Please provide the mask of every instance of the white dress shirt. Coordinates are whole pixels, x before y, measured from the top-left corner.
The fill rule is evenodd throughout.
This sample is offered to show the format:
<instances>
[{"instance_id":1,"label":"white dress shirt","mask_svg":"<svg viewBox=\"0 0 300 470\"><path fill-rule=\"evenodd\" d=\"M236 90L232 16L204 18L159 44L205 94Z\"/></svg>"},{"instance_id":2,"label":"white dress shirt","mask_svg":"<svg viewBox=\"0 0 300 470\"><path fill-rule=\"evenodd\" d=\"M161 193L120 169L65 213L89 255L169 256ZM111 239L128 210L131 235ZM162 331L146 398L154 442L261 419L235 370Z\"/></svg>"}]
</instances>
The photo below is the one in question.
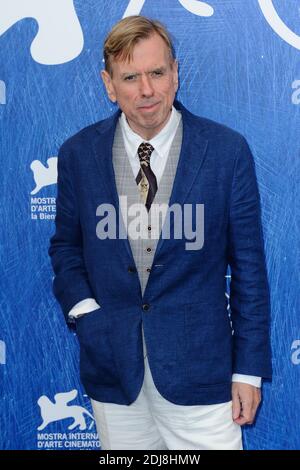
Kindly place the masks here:
<instances>
[{"instance_id":1,"label":"white dress shirt","mask_svg":"<svg viewBox=\"0 0 300 470\"><path fill-rule=\"evenodd\" d=\"M127 121L125 114L121 113L119 120L126 152L135 178L140 170L140 163L137 151L139 145L143 142L149 142L154 148L151 157L151 167L156 177L158 186L161 179L167 160L171 146L177 130L178 125L181 119L181 114L173 105L170 117L166 124L161 131L150 140L146 140L132 130ZM93 311L101 307L93 298L88 298L79 302L73 307L69 313L69 318L74 318ZM253 385L257 387L261 387L261 378L256 376L252 376L241 374L233 374L232 379L233 382L241 382Z\"/></svg>"}]
</instances>

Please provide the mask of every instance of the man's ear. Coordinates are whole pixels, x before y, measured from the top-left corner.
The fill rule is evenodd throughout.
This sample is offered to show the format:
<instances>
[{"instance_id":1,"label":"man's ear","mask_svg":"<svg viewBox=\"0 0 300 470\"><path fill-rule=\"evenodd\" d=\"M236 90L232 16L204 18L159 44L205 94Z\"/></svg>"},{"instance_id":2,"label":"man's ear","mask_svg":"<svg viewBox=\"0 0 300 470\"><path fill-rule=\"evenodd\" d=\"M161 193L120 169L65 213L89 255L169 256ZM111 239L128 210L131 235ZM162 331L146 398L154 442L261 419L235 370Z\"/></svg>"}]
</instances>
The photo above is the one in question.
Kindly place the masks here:
<instances>
[{"instance_id":1,"label":"man's ear","mask_svg":"<svg viewBox=\"0 0 300 470\"><path fill-rule=\"evenodd\" d=\"M109 97L112 102L116 102L116 97L114 85L113 85L111 76L110 75L106 70L102 70L101 72L101 76L105 86L107 93Z\"/></svg>"}]
</instances>

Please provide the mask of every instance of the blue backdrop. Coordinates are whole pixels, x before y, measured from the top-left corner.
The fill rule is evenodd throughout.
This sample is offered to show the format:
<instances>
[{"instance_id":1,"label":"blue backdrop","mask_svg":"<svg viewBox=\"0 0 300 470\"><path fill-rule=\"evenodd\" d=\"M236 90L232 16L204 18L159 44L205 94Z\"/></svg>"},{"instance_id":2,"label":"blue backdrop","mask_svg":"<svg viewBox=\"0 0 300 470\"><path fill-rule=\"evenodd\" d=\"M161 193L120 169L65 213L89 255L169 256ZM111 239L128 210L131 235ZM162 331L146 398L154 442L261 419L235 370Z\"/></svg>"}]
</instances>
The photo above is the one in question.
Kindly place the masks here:
<instances>
[{"instance_id":1,"label":"blue backdrop","mask_svg":"<svg viewBox=\"0 0 300 470\"><path fill-rule=\"evenodd\" d=\"M88 398L80 385L78 370L78 351L76 337L67 327L51 291L52 273L47 252L50 237L54 231L57 151L63 141L84 126L108 116L115 109L107 99L99 74L102 65L102 44L105 36L115 22L127 15L141 13L162 20L174 36L176 51L180 66L180 89L178 97L190 111L226 124L245 135L254 153L262 203L262 213L272 306L273 381L263 385L263 402L255 425L244 429L244 444L247 449L300 449L300 391L299 245L299 176L300 54L300 0L165 0L115 0L0 0L0 105L1 205L1 241L0 338L0 449L98 448L97 434Z\"/></svg>"}]
</instances>

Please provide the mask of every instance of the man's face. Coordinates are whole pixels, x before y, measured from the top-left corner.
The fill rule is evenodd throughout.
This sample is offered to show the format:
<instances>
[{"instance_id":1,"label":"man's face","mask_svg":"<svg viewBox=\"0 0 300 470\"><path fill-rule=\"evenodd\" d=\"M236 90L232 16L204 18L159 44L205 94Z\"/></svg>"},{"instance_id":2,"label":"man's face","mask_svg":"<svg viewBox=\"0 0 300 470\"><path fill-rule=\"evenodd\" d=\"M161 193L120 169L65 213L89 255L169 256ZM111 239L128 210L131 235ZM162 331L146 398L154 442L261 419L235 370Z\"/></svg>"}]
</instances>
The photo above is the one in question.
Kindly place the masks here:
<instances>
[{"instance_id":1,"label":"man's face","mask_svg":"<svg viewBox=\"0 0 300 470\"><path fill-rule=\"evenodd\" d=\"M172 60L167 46L161 37L157 34L153 34L151 37L139 41L135 46L133 50L132 59L130 62L116 61L112 60L112 78L107 71L102 71L102 77L106 87L109 97L113 102L117 101L119 106L124 113L131 128L145 139L148 140L157 134L164 126L169 118L172 106L178 86L178 71L177 62Z\"/></svg>"}]
</instances>

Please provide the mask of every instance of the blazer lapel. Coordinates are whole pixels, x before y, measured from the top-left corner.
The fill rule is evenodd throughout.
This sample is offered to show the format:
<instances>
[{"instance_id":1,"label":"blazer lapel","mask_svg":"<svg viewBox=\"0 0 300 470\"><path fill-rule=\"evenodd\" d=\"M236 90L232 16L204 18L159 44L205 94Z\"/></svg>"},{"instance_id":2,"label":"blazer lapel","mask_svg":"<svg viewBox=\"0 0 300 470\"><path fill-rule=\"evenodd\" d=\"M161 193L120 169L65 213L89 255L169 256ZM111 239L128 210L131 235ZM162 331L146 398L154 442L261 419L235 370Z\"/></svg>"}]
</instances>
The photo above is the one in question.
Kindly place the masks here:
<instances>
[{"instance_id":1,"label":"blazer lapel","mask_svg":"<svg viewBox=\"0 0 300 470\"><path fill-rule=\"evenodd\" d=\"M101 178L101 182L106 191L108 197L106 202L112 202L115 208L117 208L118 202L118 197L112 161L112 149L116 125L120 113L119 111L110 118L100 123L96 129L98 133L98 136L93 143L94 156L99 173L97 179Z\"/></svg>"},{"instance_id":2,"label":"blazer lapel","mask_svg":"<svg viewBox=\"0 0 300 470\"><path fill-rule=\"evenodd\" d=\"M117 218L116 223L116 230L118 236L120 226L119 213L120 209L119 204L119 197L116 184L112 158L112 150L116 126L121 112L119 109L112 117L105 121L100 123L97 129L98 137L93 143L94 151L94 156L98 170L97 180L99 185L102 184L107 195L106 203L112 204L115 209ZM135 265L128 237L120 239L120 243L124 243L126 249L125 253L129 256L130 260L127 260L128 264ZM123 255L125 250L121 249L121 251Z\"/></svg>"},{"instance_id":3,"label":"blazer lapel","mask_svg":"<svg viewBox=\"0 0 300 470\"><path fill-rule=\"evenodd\" d=\"M175 203L183 205L197 177L205 158L208 145L208 141L201 135L205 127L203 123L197 120L179 103L175 101L175 106L182 112L183 134L182 145L171 194L169 204L170 206ZM164 244L164 240L161 233L156 249L154 261ZM170 230L172 234L174 224L173 222L173 218L171 218Z\"/></svg>"}]
</instances>

